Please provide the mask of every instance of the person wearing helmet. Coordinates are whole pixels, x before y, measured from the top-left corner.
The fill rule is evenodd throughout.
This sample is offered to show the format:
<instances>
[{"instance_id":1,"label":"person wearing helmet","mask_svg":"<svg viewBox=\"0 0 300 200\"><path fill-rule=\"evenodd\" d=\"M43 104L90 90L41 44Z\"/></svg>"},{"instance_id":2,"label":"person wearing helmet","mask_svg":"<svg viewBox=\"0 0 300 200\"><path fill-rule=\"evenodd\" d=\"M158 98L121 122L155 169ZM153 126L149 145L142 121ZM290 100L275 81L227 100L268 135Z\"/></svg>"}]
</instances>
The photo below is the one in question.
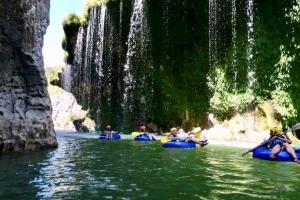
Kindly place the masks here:
<instances>
[{"instance_id":1,"label":"person wearing helmet","mask_svg":"<svg viewBox=\"0 0 300 200\"><path fill-rule=\"evenodd\" d=\"M203 137L199 140L197 139L195 135L198 134L202 133L201 132L201 128L199 127L197 127L192 130L193 131L188 132L188 135L185 141L188 142L193 142L197 144L201 145L201 147L202 147L208 144L207 138L206 140L202 134L201 136Z\"/></svg>"},{"instance_id":2,"label":"person wearing helmet","mask_svg":"<svg viewBox=\"0 0 300 200\"><path fill-rule=\"evenodd\" d=\"M106 139L112 139L114 133L115 133L112 129L111 125L109 124L107 125L106 126L104 132L103 130L103 135L107 136L106 137Z\"/></svg>"},{"instance_id":3,"label":"person wearing helmet","mask_svg":"<svg viewBox=\"0 0 300 200\"><path fill-rule=\"evenodd\" d=\"M178 138L178 132L177 128L174 127L170 129L170 135L167 137L170 139L174 139Z\"/></svg>"},{"instance_id":4,"label":"person wearing helmet","mask_svg":"<svg viewBox=\"0 0 300 200\"><path fill-rule=\"evenodd\" d=\"M174 127L175 128L171 128L170 130L171 134L167 137L170 139L176 141L174 140L179 141L185 141L187 137L187 134L182 130L178 130L178 129Z\"/></svg>"},{"instance_id":5,"label":"person wearing helmet","mask_svg":"<svg viewBox=\"0 0 300 200\"><path fill-rule=\"evenodd\" d=\"M140 128L141 135L147 135L148 136L150 140L152 140L156 141L157 139L156 135L152 133L146 132L146 126L142 125L138 128Z\"/></svg>"},{"instance_id":6,"label":"person wearing helmet","mask_svg":"<svg viewBox=\"0 0 300 200\"><path fill-rule=\"evenodd\" d=\"M270 142L267 143L267 147L272 149L272 151L270 157L272 160L276 159L276 156L281 150L285 149L292 157L294 162L300 164L300 162L297 158L295 151L292 146L291 147L292 142L287 135L283 135L279 137L276 137L277 133L278 134L276 129L274 130L270 130L270 138L268 139L272 139ZM275 138L273 139L271 138Z\"/></svg>"}]
</instances>

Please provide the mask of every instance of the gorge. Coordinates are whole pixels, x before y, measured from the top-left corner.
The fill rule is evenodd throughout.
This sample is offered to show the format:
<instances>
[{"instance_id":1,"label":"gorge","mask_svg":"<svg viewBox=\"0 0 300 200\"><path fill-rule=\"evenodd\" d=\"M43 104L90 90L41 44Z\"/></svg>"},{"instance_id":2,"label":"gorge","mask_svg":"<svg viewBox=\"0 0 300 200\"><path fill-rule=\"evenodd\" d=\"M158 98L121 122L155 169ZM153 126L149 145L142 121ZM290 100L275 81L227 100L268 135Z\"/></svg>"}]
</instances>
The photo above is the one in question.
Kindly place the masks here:
<instances>
[{"instance_id":1,"label":"gorge","mask_svg":"<svg viewBox=\"0 0 300 200\"><path fill-rule=\"evenodd\" d=\"M299 184L300 142L300 86L299 72L300 66L300 0L0 0L0 199L18 200L23 199L214 199L298 199L300 195ZM61 22L65 14L71 11L78 13L84 1L85 7L82 17L71 13ZM65 61L62 55L61 46L65 53ZM59 45L52 48L48 43Z\"/></svg>"},{"instance_id":2,"label":"gorge","mask_svg":"<svg viewBox=\"0 0 300 200\"><path fill-rule=\"evenodd\" d=\"M265 117L272 113L272 118L288 127L299 120L300 104L299 99L300 81L296 74L299 70L300 33L299 0L267 1L243 0L177 0L173 1L139 0L94 0L87 4L85 14L81 17L71 14L63 23L66 36L63 42L63 47L68 53L67 66L64 70L63 79L64 88L74 94L77 100L95 121L98 130L108 123L120 130L131 130L142 123L151 123L157 125L162 130L166 130L172 126L181 126L187 129L197 125L204 127L209 125L208 114L213 114L220 123L246 113L253 113L251 123L254 128L269 129L270 125L256 125L261 122L260 116ZM45 32L49 22L49 1L23 0L0 3L1 76L0 105L0 151L24 151L57 146L51 115L52 110L47 90L41 51ZM268 113L260 108L270 108Z\"/></svg>"}]
</instances>

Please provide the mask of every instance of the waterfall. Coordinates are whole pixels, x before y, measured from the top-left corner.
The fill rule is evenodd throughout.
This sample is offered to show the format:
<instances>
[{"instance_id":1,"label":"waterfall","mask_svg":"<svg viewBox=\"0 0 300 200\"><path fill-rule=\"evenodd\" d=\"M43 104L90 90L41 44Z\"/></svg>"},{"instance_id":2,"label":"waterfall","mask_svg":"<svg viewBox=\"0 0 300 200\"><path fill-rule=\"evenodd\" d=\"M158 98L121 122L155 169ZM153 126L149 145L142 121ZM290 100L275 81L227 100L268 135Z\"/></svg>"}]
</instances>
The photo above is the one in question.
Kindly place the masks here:
<instances>
[{"instance_id":1,"label":"waterfall","mask_svg":"<svg viewBox=\"0 0 300 200\"><path fill-rule=\"evenodd\" d=\"M218 35L217 28L217 6L217 0L209 0L209 66L212 66L217 63L218 46L217 39Z\"/></svg>"},{"instance_id":2,"label":"waterfall","mask_svg":"<svg viewBox=\"0 0 300 200\"><path fill-rule=\"evenodd\" d=\"M118 35L120 30L115 25L114 16L115 12L107 9L109 8L105 5L101 5L100 7L90 9L88 26L86 28L80 27L77 38L74 61L72 72L74 79L72 82L72 90L81 104L85 107L90 109L91 116L96 120L98 129L105 123L110 123L114 120L111 113L120 113L120 97L118 97L121 91L121 86L122 75L120 63L124 63L120 54L121 36L119 41Z\"/></svg>"},{"instance_id":3,"label":"waterfall","mask_svg":"<svg viewBox=\"0 0 300 200\"><path fill-rule=\"evenodd\" d=\"M253 49L255 41L254 36L254 0L247 0L246 10L247 12L247 44L248 42L247 49L247 61L248 79L248 84L251 91L252 91L256 80L255 79L255 73L253 69L253 56L254 54Z\"/></svg>"},{"instance_id":4,"label":"waterfall","mask_svg":"<svg viewBox=\"0 0 300 200\"><path fill-rule=\"evenodd\" d=\"M236 4L236 0L232 0L231 3L231 16L232 34L232 62L234 77L234 90L236 93L237 87L237 46L236 42L237 38L237 32L236 28L237 24L236 23L237 11Z\"/></svg>"},{"instance_id":5,"label":"waterfall","mask_svg":"<svg viewBox=\"0 0 300 200\"><path fill-rule=\"evenodd\" d=\"M106 5L102 5L100 9L98 7L97 12L98 10L97 17L96 32L96 37L93 42L96 44L95 51L95 58L94 58L96 77L95 79L96 83L94 83L96 86L95 90L96 90L93 98L95 98L96 107L96 122L98 123L99 129L100 127L101 122L102 116L101 118L102 112L102 103L101 95L104 84L104 80L103 80L107 74L105 74L104 69L104 54L105 26L107 10L107 6Z\"/></svg>"},{"instance_id":6,"label":"waterfall","mask_svg":"<svg viewBox=\"0 0 300 200\"><path fill-rule=\"evenodd\" d=\"M123 0L120 0L119 9L119 29L118 44L119 48L118 46L118 53L119 63L120 65L122 61L120 60L122 59L121 56L122 58L121 53L122 40L123 26L123 11L124 7Z\"/></svg>"},{"instance_id":7,"label":"waterfall","mask_svg":"<svg viewBox=\"0 0 300 200\"><path fill-rule=\"evenodd\" d=\"M116 38L114 37L115 33L115 26L113 26L112 21L110 17L106 17L105 22L105 34L102 36L106 38L105 45L106 49L105 50L105 59L104 66L105 64L104 72L105 76L103 80L104 92L106 95L106 106L111 109L113 107L112 102L113 84L115 84L113 80L119 74L115 74L116 68L118 68L118 66L113 66L113 50Z\"/></svg>"},{"instance_id":8,"label":"waterfall","mask_svg":"<svg viewBox=\"0 0 300 200\"><path fill-rule=\"evenodd\" d=\"M170 46L169 43L170 43L169 38L170 33L169 32L169 24L170 12L171 0L165 0L161 3L163 3L163 15L162 13L163 21L163 28L164 38L166 38L163 42L163 46L165 50L165 53L168 59L169 56L169 51L168 53L169 47Z\"/></svg>"},{"instance_id":9,"label":"waterfall","mask_svg":"<svg viewBox=\"0 0 300 200\"><path fill-rule=\"evenodd\" d=\"M86 42L85 58L85 62L83 68L83 86L82 90L83 94L83 99L84 103L88 105L89 108L91 91L90 92L91 86L91 74L92 66L94 55L94 42L95 34L94 34L96 29L95 28L97 25L97 9L93 7L90 11L90 17L87 29Z\"/></svg>"},{"instance_id":10,"label":"waterfall","mask_svg":"<svg viewBox=\"0 0 300 200\"><path fill-rule=\"evenodd\" d=\"M254 37L254 0L247 0L246 10L247 12L247 65L248 81L248 85L250 92L251 97L250 97L252 102L255 98L255 95L253 89L255 82L256 82L255 75L253 60L254 52L253 52L255 40ZM255 117L253 114L252 118L253 119L249 121L249 126L255 128Z\"/></svg>"},{"instance_id":11,"label":"waterfall","mask_svg":"<svg viewBox=\"0 0 300 200\"><path fill-rule=\"evenodd\" d=\"M103 64L104 43L104 39L105 23L106 12L107 6L102 4L100 12L98 12L98 19L97 21L99 22L97 26L97 36L96 49L97 49L95 57L96 71L99 79L100 79L104 76L102 68Z\"/></svg>"},{"instance_id":12,"label":"waterfall","mask_svg":"<svg viewBox=\"0 0 300 200\"><path fill-rule=\"evenodd\" d=\"M71 92L72 75L71 72L72 74L71 69L71 65L67 65L63 68L62 77L62 85L63 89L69 92Z\"/></svg>"},{"instance_id":13,"label":"waterfall","mask_svg":"<svg viewBox=\"0 0 300 200\"><path fill-rule=\"evenodd\" d=\"M82 88L81 80L82 82L82 72L83 74L82 66L84 65L85 61L85 56L84 58L85 53L86 33L86 29L82 27L80 27L78 32L76 44L74 53L75 53L73 65L71 69L72 78L72 91L75 96L77 96L81 97Z\"/></svg>"},{"instance_id":14,"label":"waterfall","mask_svg":"<svg viewBox=\"0 0 300 200\"><path fill-rule=\"evenodd\" d=\"M123 0L120 0L119 9L119 41L121 41L122 34L122 30L123 18L123 8L124 10L123 5Z\"/></svg>"},{"instance_id":15,"label":"waterfall","mask_svg":"<svg viewBox=\"0 0 300 200\"><path fill-rule=\"evenodd\" d=\"M147 17L147 9L146 0L134 0L133 11L130 22L130 29L128 37L127 44L128 48L126 56L126 63L124 67L124 97L123 108L125 113L129 113L135 115L140 115L145 117L148 108L150 108L151 95L153 94L153 89L151 80L152 74L152 60L150 40L150 32ZM133 116L137 118L139 116Z\"/></svg>"}]
</instances>

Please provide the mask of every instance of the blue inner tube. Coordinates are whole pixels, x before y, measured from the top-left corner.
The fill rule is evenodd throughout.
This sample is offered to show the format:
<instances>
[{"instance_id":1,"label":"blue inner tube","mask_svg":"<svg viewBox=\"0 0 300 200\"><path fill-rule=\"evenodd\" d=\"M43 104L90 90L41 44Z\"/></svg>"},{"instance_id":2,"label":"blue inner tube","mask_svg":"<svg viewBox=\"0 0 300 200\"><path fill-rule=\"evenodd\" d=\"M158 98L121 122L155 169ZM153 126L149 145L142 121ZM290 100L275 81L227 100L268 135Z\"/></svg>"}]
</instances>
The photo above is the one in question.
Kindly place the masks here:
<instances>
[{"instance_id":1,"label":"blue inner tube","mask_svg":"<svg viewBox=\"0 0 300 200\"><path fill-rule=\"evenodd\" d=\"M106 134L101 134L99 137L100 140L120 140L121 139L121 135L118 133L114 134L112 137L112 139L107 139L107 138Z\"/></svg>"},{"instance_id":2,"label":"blue inner tube","mask_svg":"<svg viewBox=\"0 0 300 200\"><path fill-rule=\"evenodd\" d=\"M191 142L187 142L173 141L169 141L171 142L167 142L162 145L165 148L196 148L197 145L195 143Z\"/></svg>"},{"instance_id":3,"label":"blue inner tube","mask_svg":"<svg viewBox=\"0 0 300 200\"><path fill-rule=\"evenodd\" d=\"M139 141L146 141L144 142L149 141L156 141L154 140L150 140L149 136L146 134L142 134L137 136L134 138L134 140Z\"/></svg>"},{"instance_id":4,"label":"blue inner tube","mask_svg":"<svg viewBox=\"0 0 300 200\"><path fill-rule=\"evenodd\" d=\"M258 158L267 160L271 160L270 157L271 153L271 149L269 149L265 147L261 147L253 151L253 156L254 158ZM293 161L293 159L292 157L287 151L283 150L276 155L276 161ZM300 149L295 149L294 147L296 154L297 158L300 159Z\"/></svg>"}]
</instances>

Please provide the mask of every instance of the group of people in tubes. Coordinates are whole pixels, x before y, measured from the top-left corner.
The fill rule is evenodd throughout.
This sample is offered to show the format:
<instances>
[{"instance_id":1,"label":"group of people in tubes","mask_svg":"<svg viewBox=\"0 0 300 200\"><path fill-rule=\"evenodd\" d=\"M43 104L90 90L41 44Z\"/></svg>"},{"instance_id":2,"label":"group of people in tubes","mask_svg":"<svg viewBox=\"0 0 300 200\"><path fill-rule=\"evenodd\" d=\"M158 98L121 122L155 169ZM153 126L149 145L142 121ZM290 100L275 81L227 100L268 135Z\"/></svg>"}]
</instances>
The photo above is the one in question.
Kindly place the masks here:
<instances>
[{"instance_id":1,"label":"group of people in tubes","mask_svg":"<svg viewBox=\"0 0 300 200\"><path fill-rule=\"evenodd\" d=\"M185 132L182 128L176 128L174 127L170 129L170 133L167 138L171 141L184 142L190 142L198 144L202 147L208 144L208 140L201 133L201 128L199 127L194 128L192 131ZM105 137L105 139L112 139L115 134L118 134L118 132L112 130L112 126L110 125L105 126L105 130L101 132L101 135ZM140 135L144 135L149 137L150 140L155 141L159 139L155 133L151 133L146 131L146 126L142 124L139 128L139 131ZM195 136L198 134L200 136L199 139Z\"/></svg>"},{"instance_id":2,"label":"group of people in tubes","mask_svg":"<svg viewBox=\"0 0 300 200\"><path fill-rule=\"evenodd\" d=\"M292 142L290 138L285 134L284 134L279 137L278 138L278 134L282 131L277 131L275 127L274 129L270 130L270 135L269 142L264 145L267 148L271 149L270 159L275 160L278 153L283 150L287 151L292 157L294 162L300 164L300 160L297 159L296 153L294 149L291 144L292 144ZM208 144L208 141L202 133L201 135L201 128L199 127L194 128L192 131L185 132L182 128L176 128L174 127L170 129L170 133L167 138L171 141L184 142L192 142L198 144L202 147ZM155 141L159 139L155 133L151 133L146 131L146 126L142 124L139 128L140 135L146 135L148 136L150 140L154 140ZM112 130L112 129L111 125L107 125L104 131L100 134L106 137L106 139L112 139L115 134L118 134L118 132ZM200 136L201 137L196 137L196 135Z\"/></svg>"}]
</instances>

